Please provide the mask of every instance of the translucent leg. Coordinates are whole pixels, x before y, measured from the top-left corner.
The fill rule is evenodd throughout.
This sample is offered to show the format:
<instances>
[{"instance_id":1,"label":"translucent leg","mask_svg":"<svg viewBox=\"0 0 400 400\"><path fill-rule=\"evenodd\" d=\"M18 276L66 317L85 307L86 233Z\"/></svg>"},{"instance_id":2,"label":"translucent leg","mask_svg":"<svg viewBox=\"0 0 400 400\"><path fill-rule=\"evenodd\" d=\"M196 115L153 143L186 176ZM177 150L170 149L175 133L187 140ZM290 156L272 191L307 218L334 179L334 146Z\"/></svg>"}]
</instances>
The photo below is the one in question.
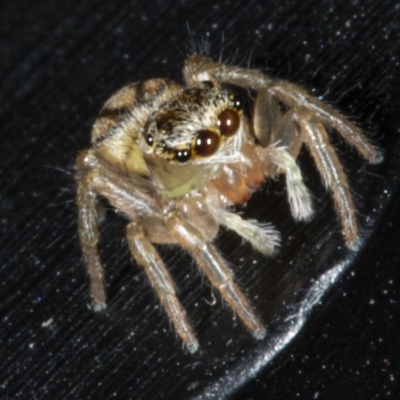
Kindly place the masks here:
<instances>
[{"instance_id":1,"label":"translucent leg","mask_svg":"<svg viewBox=\"0 0 400 400\"><path fill-rule=\"evenodd\" d=\"M254 69L232 66L218 62L215 62L208 58L200 55L194 55L186 60L183 70L185 81L189 86L198 82L211 81L217 86L222 83L226 83L252 89L257 91L266 87L266 85L272 81L268 76L259 71Z\"/></svg>"},{"instance_id":2,"label":"translucent leg","mask_svg":"<svg viewBox=\"0 0 400 400\"><path fill-rule=\"evenodd\" d=\"M354 146L365 159L372 163L377 163L381 162L383 158L381 152L372 145L358 128L330 106L322 102L310 95L307 91L296 85L288 82L280 81L276 81L268 87L268 91L277 98L282 101L295 110L308 115L309 119L318 120L327 126L334 128L350 144Z\"/></svg>"},{"instance_id":3,"label":"translucent leg","mask_svg":"<svg viewBox=\"0 0 400 400\"><path fill-rule=\"evenodd\" d=\"M142 266L148 277L161 303L179 335L185 343L191 353L197 351L198 347L198 342L190 324L187 319L186 314L177 297L172 279L156 250L149 240L145 237L143 231L136 223L132 222L127 226L127 239L130 250L137 263Z\"/></svg>"},{"instance_id":4,"label":"translucent leg","mask_svg":"<svg viewBox=\"0 0 400 400\"><path fill-rule=\"evenodd\" d=\"M177 214L173 212L166 219L166 225L174 239L192 253L197 263L210 281L219 291L225 300L257 338L261 338L265 336L265 329L255 314L247 299L233 280L232 274L225 262L215 249L202 235L197 229Z\"/></svg>"},{"instance_id":5,"label":"translucent leg","mask_svg":"<svg viewBox=\"0 0 400 400\"><path fill-rule=\"evenodd\" d=\"M84 167L78 158L77 169L78 176L85 176L78 181L77 194L78 216L78 231L83 255L90 278L91 293L95 304L95 310L97 311L106 307L106 297L105 293L103 272L98 254L97 245L99 237L98 230L97 196L91 185L91 178L90 173L85 175Z\"/></svg>"},{"instance_id":6,"label":"translucent leg","mask_svg":"<svg viewBox=\"0 0 400 400\"><path fill-rule=\"evenodd\" d=\"M307 111L326 125L333 128L339 132L345 140L356 148L362 156L372 163L380 163L383 158L381 152L372 145L358 128L330 106L318 100L301 87L292 83L284 81L274 81L258 70L227 65L219 62L214 62L205 56L195 55L185 61L183 72L187 84L194 84L198 82L210 81L217 85L224 83L237 85L246 89L250 88L259 92L257 101L260 105L272 118L271 124L279 113L278 100L297 111ZM263 114L256 111L255 126L261 126L256 119ZM266 136L261 134L261 144L265 145Z\"/></svg>"},{"instance_id":7,"label":"translucent leg","mask_svg":"<svg viewBox=\"0 0 400 400\"><path fill-rule=\"evenodd\" d=\"M304 135L304 139L315 162L318 169L322 176L325 186L331 190L337 211L341 220L344 238L348 247L353 249L357 249L359 244L358 239L358 230L353 201L342 165L329 141L329 137L323 124L318 122L311 122L299 117L298 121L301 126Z\"/></svg>"},{"instance_id":8,"label":"translucent leg","mask_svg":"<svg viewBox=\"0 0 400 400\"><path fill-rule=\"evenodd\" d=\"M300 169L295 160L286 149L279 147L269 147L260 150L259 153L265 164L268 168L272 165L277 166L277 173L284 173L286 178L286 182L288 198L292 213L295 219L307 221L313 216L313 210L311 197L309 192L303 181Z\"/></svg>"},{"instance_id":9,"label":"translucent leg","mask_svg":"<svg viewBox=\"0 0 400 400\"><path fill-rule=\"evenodd\" d=\"M157 211L154 200L149 193L145 186L145 181L139 177L134 181L125 182L122 178L116 180L110 172L110 178L105 170L97 166L97 160L93 156L91 151L83 151L78 158L76 166L77 190L78 222L78 231L83 255L90 278L91 292L95 304L94 309L99 310L106 308L106 298L103 272L97 249L97 244L99 239L98 226L99 215L98 214L98 203L97 196L100 195L106 198L118 209L133 219L136 218L137 211L144 213L151 213L156 215Z\"/></svg>"},{"instance_id":10,"label":"translucent leg","mask_svg":"<svg viewBox=\"0 0 400 400\"><path fill-rule=\"evenodd\" d=\"M269 255L273 254L279 244L279 234L271 225L258 223L255 221L248 221L243 219L238 215L221 208L215 208L213 212L214 217L219 223L236 232L242 237L250 242L254 248L265 255Z\"/></svg>"}]
</instances>

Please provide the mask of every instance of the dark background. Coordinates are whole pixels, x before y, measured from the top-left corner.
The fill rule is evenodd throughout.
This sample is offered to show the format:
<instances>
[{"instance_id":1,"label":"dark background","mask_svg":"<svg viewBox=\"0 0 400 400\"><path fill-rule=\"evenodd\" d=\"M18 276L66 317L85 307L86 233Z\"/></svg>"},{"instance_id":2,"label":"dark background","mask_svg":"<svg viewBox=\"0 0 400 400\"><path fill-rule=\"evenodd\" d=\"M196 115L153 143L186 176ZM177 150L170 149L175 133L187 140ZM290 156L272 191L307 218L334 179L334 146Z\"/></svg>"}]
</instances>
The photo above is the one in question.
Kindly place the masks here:
<instances>
[{"instance_id":1,"label":"dark background","mask_svg":"<svg viewBox=\"0 0 400 400\"><path fill-rule=\"evenodd\" d=\"M400 117L399 41L400 2L391 1L206 1L107 1L29 2L16 0L0 3L0 318L0 399L167 399L200 398L265 399L396 399L399 392L400 261L399 152ZM318 211L313 223L297 225L288 214L283 180L269 182L241 211L245 217L273 222L282 233L284 241L278 257L266 260L225 230L215 241L234 269L237 278L268 328L269 335L264 341L256 342L198 273L190 257L173 247L159 249L177 283L180 298L199 337L201 351L191 356L183 350L140 269L130 259L124 239L125 220L111 210L102 229L101 253L106 273L109 308L102 315L91 312L88 281L77 241L74 196L74 160L79 151L88 147L91 124L103 102L115 91L129 82L164 76L179 80L182 62L195 48L204 50L208 42L210 55L234 63L261 68L274 77L294 81L326 100L353 120L385 151L385 161L380 166L369 166L339 140L334 138L354 192L365 244L357 254L345 251L329 194L325 192L306 152L298 158ZM312 284L321 274L346 263L336 283L317 302L300 332L271 362L267 362L277 351L276 340L290 333L292 318L297 319Z\"/></svg>"}]
</instances>

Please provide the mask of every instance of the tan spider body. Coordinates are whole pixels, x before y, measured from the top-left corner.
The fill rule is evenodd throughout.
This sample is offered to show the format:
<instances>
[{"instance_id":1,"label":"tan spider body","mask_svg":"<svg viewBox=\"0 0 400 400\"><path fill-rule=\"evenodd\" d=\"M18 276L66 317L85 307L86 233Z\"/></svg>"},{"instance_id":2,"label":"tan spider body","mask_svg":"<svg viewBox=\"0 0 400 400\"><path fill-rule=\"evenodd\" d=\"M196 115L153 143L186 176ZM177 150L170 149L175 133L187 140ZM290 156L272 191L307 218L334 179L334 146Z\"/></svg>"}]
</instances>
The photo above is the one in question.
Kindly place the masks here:
<instances>
[{"instance_id":1,"label":"tan spider body","mask_svg":"<svg viewBox=\"0 0 400 400\"><path fill-rule=\"evenodd\" d=\"M307 145L325 184L331 191L341 223L345 242L349 248L357 248L358 232L354 205L343 169L329 141L326 128L333 128L371 163L381 161L381 156L356 127L331 108L308 94L305 90L291 83L273 80L257 70L236 67L214 62L197 54L186 61L183 71L185 87L165 79L155 79L126 86L108 100L99 114L92 131L92 148L81 153L77 161L77 201L79 212L79 236L91 282L91 291L97 310L104 308L106 303L102 269L97 250L98 236L98 195L105 198L128 217L127 240L132 255L143 268L176 330L191 352L198 349L197 339L176 294L173 281L153 244L179 244L191 253L201 269L225 300L257 338L265 336L265 330L246 298L234 281L231 271L212 243L221 224L236 232L264 254L272 254L279 241L279 235L271 226L245 220L230 210L231 205L245 203L267 177L283 173L286 177L288 198L293 216L298 220L308 220L312 215L312 203L295 160L303 143ZM240 92L254 93L255 99L249 113Z\"/></svg>"}]
</instances>

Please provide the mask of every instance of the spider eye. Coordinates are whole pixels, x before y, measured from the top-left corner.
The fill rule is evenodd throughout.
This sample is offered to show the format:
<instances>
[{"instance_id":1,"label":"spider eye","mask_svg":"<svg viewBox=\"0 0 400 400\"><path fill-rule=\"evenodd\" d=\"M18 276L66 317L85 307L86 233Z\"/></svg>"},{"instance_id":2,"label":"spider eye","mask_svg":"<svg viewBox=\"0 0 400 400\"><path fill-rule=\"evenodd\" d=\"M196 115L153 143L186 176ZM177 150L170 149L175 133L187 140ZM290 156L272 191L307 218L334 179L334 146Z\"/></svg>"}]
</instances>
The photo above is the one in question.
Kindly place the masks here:
<instances>
[{"instance_id":1,"label":"spider eye","mask_svg":"<svg viewBox=\"0 0 400 400\"><path fill-rule=\"evenodd\" d=\"M180 150L176 152L175 157L177 161L181 162L185 162L189 160L190 156L190 151L188 150Z\"/></svg>"},{"instance_id":2,"label":"spider eye","mask_svg":"<svg viewBox=\"0 0 400 400\"><path fill-rule=\"evenodd\" d=\"M237 112L231 109L225 109L218 117L218 126L222 135L227 136L232 136L237 130L239 128L240 122L239 116Z\"/></svg>"},{"instance_id":3,"label":"spider eye","mask_svg":"<svg viewBox=\"0 0 400 400\"><path fill-rule=\"evenodd\" d=\"M149 133L145 136L145 140L148 146L152 146L154 142L154 140L153 136Z\"/></svg>"},{"instance_id":4,"label":"spider eye","mask_svg":"<svg viewBox=\"0 0 400 400\"><path fill-rule=\"evenodd\" d=\"M201 84L208 88L214 88L214 83L212 81L208 81L209 80L205 81L202 81Z\"/></svg>"},{"instance_id":5,"label":"spider eye","mask_svg":"<svg viewBox=\"0 0 400 400\"><path fill-rule=\"evenodd\" d=\"M220 142L220 138L218 134L212 131L208 130L204 130L199 132L196 138L194 149L197 155L204 157L210 156L215 153L219 146Z\"/></svg>"},{"instance_id":6,"label":"spider eye","mask_svg":"<svg viewBox=\"0 0 400 400\"><path fill-rule=\"evenodd\" d=\"M231 101L234 108L238 110L241 110L243 107L242 101L240 97L236 95L232 95L231 97Z\"/></svg>"}]
</instances>

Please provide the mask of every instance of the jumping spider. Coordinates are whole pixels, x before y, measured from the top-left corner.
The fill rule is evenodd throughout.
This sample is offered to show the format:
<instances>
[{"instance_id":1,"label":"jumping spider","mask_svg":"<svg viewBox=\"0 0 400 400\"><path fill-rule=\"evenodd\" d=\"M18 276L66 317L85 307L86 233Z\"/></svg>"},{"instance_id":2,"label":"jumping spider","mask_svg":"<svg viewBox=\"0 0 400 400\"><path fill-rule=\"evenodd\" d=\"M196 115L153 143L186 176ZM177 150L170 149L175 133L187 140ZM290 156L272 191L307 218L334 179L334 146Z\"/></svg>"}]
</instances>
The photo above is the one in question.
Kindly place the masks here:
<instances>
[{"instance_id":1,"label":"jumping spider","mask_svg":"<svg viewBox=\"0 0 400 400\"><path fill-rule=\"evenodd\" d=\"M353 201L343 168L328 138L327 128L335 130L370 163L379 163L382 158L378 150L368 142L359 129L330 107L315 98L295 84L272 79L258 70L231 66L195 54L187 59L183 67L184 86L167 79L154 79L125 86L105 103L92 129L92 148L81 152L77 160L77 203L79 211L79 237L91 284L91 293L97 310L104 309L106 302L103 273L98 253L98 196L104 197L128 218L127 241L132 255L144 270L175 328L191 353L199 349L196 336L177 297L173 281L153 244L178 244L190 252L203 272L256 338L264 337L265 329L246 298L235 282L231 271L212 243L221 224L248 240L260 253L271 256L279 242L279 234L269 225L245 220L231 210L231 205L245 203L268 177L283 173L286 178L287 194L293 216L297 220L309 220L313 214L311 199L296 162L301 146L305 143L327 188L331 191L341 223L345 244L352 249L357 248L359 236ZM253 102L247 102L243 93L254 98ZM250 112L246 112L245 104L252 104Z\"/></svg>"}]
</instances>

